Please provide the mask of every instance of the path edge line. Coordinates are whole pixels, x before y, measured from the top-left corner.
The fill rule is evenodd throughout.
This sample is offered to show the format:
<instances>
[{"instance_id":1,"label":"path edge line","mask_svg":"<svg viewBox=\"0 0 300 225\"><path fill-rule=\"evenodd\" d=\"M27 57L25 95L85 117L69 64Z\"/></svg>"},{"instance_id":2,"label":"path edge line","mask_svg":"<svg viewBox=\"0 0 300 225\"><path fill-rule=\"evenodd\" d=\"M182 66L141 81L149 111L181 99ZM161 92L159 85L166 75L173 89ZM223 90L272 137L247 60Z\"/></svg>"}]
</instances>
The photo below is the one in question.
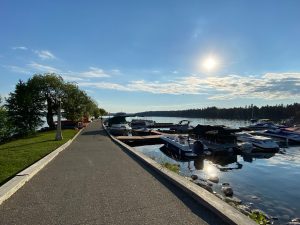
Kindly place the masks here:
<instances>
[{"instance_id":1,"label":"path edge line","mask_svg":"<svg viewBox=\"0 0 300 225\"><path fill-rule=\"evenodd\" d=\"M11 179L5 183L1 186L0 187L0 205L6 200L9 198L16 192L28 181L41 170L50 162L61 152L67 148L82 132L84 129L83 127L73 138L69 140L65 143L39 160L30 166L23 170L17 174Z\"/></svg>"}]
</instances>

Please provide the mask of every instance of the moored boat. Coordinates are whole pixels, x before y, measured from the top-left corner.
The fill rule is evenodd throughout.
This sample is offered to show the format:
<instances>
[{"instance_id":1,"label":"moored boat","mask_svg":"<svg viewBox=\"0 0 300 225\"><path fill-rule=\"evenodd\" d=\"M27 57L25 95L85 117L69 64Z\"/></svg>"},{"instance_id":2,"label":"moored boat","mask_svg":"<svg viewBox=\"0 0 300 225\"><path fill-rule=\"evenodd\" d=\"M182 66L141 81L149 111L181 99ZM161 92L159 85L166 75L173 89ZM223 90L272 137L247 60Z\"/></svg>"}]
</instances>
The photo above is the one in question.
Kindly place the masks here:
<instances>
[{"instance_id":1,"label":"moored boat","mask_svg":"<svg viewBox=\"0 0 300 225\"><path fill-rule=\"evenodd\" d=\"M175 132L182 133L189 133L193 128L193 126L190 126L190 121L188 120L182 120L177 124L173 124L175 125L170 126L170 130L174 130Z\"/></svg>"},{"instance_id":2,"label":"moored boat","mask_svg":"<svg viewBox=\"0 0 300 225\"><path fill-rule=\"evenodd\" d=\"M288 131L281 129L273 129L275 130L270 130L256 131L255 133L259 135L273 137L283 139L292 142L296 143L300 143L300 134L296 133L297 132Z\"/></svg>"},{"instance_id":3,"label":"moored boat","mask_svg":"<svg viewBox=\"0 0 300 225\"><path fill-rule=\"evenodd\" d=\"M167 148L171 149L173 151L177 154L184 158L197 158L205 154L207 150L207 148L201 141L189 138L188 136L178 135L162 135L161 138Z\"/></svg>"},{"instance_id":4,"label":"moored boat","mask_svg":"<svg viewBox=\"0 0 300 225\"><path fill-rule=\"evenodd\" d=\"M252 144L254 148L252 151L253 152L258 151L256 150L261 150L265 152L277 152L279 149L279 145L273 140L271 138L254 135L251 134L247 132L239 132L235 133L238 142L250 143Z\"/></svg>"},{"instance_id":5,"label":"moored boat","mask_svg":"<svg viewBox=\"0 0 300 225\"><path fill-rule=\"evenodd\" d=\"M130 126L128 124L124 123L119 123L121 124L112 124L109 128L108 126L108 130L110 133L111 134L115 136L128 136L128 135L131 131L132 130Z\"/></svg>"}]
</instances>

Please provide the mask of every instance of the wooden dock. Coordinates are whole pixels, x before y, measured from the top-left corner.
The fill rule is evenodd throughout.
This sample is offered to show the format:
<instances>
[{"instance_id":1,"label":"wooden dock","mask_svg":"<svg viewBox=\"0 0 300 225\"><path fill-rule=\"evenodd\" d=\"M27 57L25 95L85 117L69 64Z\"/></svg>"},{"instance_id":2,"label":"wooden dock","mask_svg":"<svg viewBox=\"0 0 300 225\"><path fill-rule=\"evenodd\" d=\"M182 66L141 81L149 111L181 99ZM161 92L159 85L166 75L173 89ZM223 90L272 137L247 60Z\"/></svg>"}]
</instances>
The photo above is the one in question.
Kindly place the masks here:
<instances>
[{"instance_id":1,"label":"wooden dock","mask_svg":"<svg viewBox=\"0 0 300 225\"><path fill-rule=\"evenodd\" d=\"M160 137L161 137L161 134L155 134L157 135L139 136L116 136L117 139L129 145L130 146L137 146L148 145L163 144L163 143Z\"/></svg>"}]
</instances>

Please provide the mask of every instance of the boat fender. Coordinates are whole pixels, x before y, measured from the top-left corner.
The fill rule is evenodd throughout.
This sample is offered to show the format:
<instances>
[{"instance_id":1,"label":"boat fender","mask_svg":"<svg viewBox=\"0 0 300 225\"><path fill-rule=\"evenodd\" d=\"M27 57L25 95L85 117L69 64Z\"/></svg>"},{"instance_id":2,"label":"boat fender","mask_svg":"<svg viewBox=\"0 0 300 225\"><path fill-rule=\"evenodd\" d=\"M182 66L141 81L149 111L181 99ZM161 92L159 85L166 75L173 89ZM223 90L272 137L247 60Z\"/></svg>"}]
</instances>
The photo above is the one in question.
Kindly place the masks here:
<instances>
[{"instance_id":1,"label":"boat fender","mask_svg":"<svg viewBox=\"0 0 300 225\"><path fill-rule=\"evenodd\" d=\"M204 146L202 142L200 141L195 141L193 145L192 151L196 154L200 154L199 155L204 153Z\"/></svg>"}]
</instances>

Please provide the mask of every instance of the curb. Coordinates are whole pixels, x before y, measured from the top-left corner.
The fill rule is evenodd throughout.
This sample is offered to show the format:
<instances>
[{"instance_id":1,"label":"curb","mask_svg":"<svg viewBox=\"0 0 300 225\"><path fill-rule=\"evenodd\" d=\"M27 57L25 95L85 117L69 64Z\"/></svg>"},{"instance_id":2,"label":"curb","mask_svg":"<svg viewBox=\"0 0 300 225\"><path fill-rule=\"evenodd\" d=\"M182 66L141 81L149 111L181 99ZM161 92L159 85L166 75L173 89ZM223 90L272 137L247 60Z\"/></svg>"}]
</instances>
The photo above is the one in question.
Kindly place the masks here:
<instances>
[{"instance_id":1,"label":"curb","mask_svg":"<svg viewBox=\"0 0 300 225\"><path fill-rule=\"evenodd\" d=\"M10 197L20 188L36 174L43 168L51 161L62 151L66 149L76 138L84 129L81 129L73 138L69 140L61 146L27 168L17 174L11 179L0 187L0 205L6 200Z\"/></svg>"},{"instance_id":2,"label":"curb","mask_svg":"<svg viewBox=\"0 0 300 225\"><path fill-rule=\"evenodd\" d=\"M104 129L110 138L116 143L124 148L131 153L148 166L156 171L165 178L171 182L191 196L195 200L209 209L223 220L228 223L232 225L258 225L255 222L243 214L233 207L206 190L191 182L187 179L169 170L150 158L146 156L142 153L122 142L117 139L109 133L104 125L102 125Z\"/></svg>"}]
</instances>

